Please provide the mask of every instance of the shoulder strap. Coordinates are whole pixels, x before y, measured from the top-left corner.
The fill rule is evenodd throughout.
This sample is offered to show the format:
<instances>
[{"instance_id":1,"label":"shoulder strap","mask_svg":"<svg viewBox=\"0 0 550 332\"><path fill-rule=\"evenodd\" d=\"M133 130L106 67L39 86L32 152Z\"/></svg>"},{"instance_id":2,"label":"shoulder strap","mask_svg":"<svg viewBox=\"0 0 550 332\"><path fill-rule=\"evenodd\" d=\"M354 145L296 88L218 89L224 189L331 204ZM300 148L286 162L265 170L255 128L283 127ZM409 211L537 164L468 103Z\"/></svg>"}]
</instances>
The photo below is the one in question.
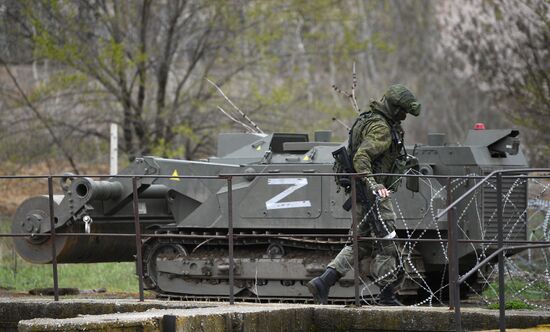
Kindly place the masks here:
<instances>
[{"instance_id":1,"label":"shoulder strap","mask_svg":"<svg viewBox=\"0 0 550 332\"><path fill-rule=\"evenodd\" d=\"M365 120L371 117L373 113L370 111L365 111L367 112L362 112L356 119L349 131L348 144L348 153L351 159L353 159L353 154L354 156L355 151L353 151L353 135L355 128L359 125L363 127L365 126L364 120ZM360 128L361 131L364 128Z\"/></svg>"},{"instance_id":2,"label":"shoulder strap","mask_svg":"<svg viewBox=\"0 0 550 332\"><path fill-rule=\"evenodd\" d=\"M398 128L398 125L394 124L392 125L391 126L391 130L392 142L396 150L404 155L406 155L407 154L405 148L404 140L402 132L402 129Z\"/></svg>"}]
</instances>

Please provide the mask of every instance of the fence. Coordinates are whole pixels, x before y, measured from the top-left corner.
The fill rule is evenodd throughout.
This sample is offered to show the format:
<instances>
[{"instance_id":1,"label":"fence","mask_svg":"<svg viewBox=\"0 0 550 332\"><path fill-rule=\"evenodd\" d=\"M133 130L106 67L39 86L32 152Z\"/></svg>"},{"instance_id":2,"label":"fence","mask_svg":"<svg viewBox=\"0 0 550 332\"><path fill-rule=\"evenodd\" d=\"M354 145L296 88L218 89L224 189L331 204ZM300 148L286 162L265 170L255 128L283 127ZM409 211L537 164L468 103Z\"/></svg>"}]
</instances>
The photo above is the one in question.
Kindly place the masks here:
<instances>
[{"instance_id":1,"label":"fence","mask_svg":"<svg viewBox=\"0 0 550 332\"><path fill-rule=\"evenodd\" d=\"M506 204L510 203L511 192L516 184L516 180L507 193L503 193L503 183L506 179L521 179L518 181L529 181L529 179L548 179L550 175L527 175L536 172L549 173L550 169L518 169L496 170L485 176L470 175L464 176L446 176L415 174L406 174L401 176L406 178L433 179L447 182L447 206L433 217L436 223L446 215L447 221L447 240L441 237L434 239L410 238L395 238L391 239L370 237L360 237L358 233L357 206L357 189L355 179L365 176L361 174L351 174L352 220L352 233L354 258L353 262L355 302L356 306L361 306L359 277L359 241L440 242L444 251L446 242L449 268L449 305L455 312L456 329L461 331L461 308L460 287L468 278L498 257L498 271L500 322L500 329L505 331L505 304L504 269L505 251L516 251L526 249L550 247L550 239L545 225L543 241L504 240L504 212ZM234 275L235 266L234 257L234 239L241 237L260 237L261 235L249 235L234 234L233 182L235 178L247 176L260 177L302 176L315 177L334 176L334 173L246 173L247 174L221 174L217 176L191 176L117 175L113 176L99 175L70 175L74 178L84 177L103 178L131 178L133 191L132 202L135 233L122 234L116 233L56 233L55 218L50 218L54 300L59 301L58 285L56 236L94 236L117 237L134 237L136 245L136 257L139 288L139 300L144 301L142 245L142 237L150 238L168 236L163 234L141 234L140 223L138 184L141 179L148 178L160 179L164 178L193 179L205 179L226 181L227 191L227 235L199 235L169 234L175 238L206 238L227 239L229 260L229 302L233 305L235 300L234 287L235 282ZM459 239L459 224L464 213L457 218L457 205L472 197L485 183L496 187L496 212L497 240L483 239ZM477 258L477 264L467 272L459 276L458 243L497 245L497 249L489 255L482 259ZM49 217L54 215L54 197L53 180L67 177L63 176L2 176L0 179L47 179L48 185ZM452 183L458 180L463 181L480 180L458 198L453 199ZM0 237L24 237L35 236L35 233L0 233ZM543 198L549 187L542 182L541 194L537 198ZM518 218L526 218L527 206ZM274 238L288 235L274 235L265 235ZM392 174L376 174L371 176L383 176ZM548 223L549 214L548 212L544 223ZM303 234L294 234L294 236L308 236ZM348 238L348 235L335 235ZM546 277L550 284L550 276ZM521 174L511 176L507 174ZM510 231L514 230L515 224Z\"/></svg>"}]
</instances>

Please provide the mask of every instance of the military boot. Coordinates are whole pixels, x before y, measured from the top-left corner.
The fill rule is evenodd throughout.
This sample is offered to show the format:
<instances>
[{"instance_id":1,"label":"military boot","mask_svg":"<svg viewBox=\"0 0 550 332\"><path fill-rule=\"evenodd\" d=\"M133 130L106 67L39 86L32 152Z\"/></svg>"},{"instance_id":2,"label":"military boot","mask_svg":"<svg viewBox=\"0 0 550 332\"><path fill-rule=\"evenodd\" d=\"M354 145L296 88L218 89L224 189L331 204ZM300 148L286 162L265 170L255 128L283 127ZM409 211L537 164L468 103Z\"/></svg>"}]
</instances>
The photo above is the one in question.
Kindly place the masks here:
<instances>
[{"instance_id":1,"label":"military boot","mask_svg":"<svg viewBox=\"0 0 550 332\"><path fill-rule=\"evenodd\" d=\"M389 306L403 306L403 304L396 299L394 287L391 285L386 285L386 286L382 288L381 292L379 295L379 303L380 305Z\"/></svg>"},{"instance_id":2,"label":"military boot","mask_svg":"<svg viewBox=\"0 0 550 332\"><path fill-rule=\"evenodd\" d=\"M315 303L320 304L328 304L328 296L330 288L339 280L341 276L334 268L328 267L322 275L311 280L307 283L307 287L310 292L314 297Z\"/></svg>"}]
</instances>

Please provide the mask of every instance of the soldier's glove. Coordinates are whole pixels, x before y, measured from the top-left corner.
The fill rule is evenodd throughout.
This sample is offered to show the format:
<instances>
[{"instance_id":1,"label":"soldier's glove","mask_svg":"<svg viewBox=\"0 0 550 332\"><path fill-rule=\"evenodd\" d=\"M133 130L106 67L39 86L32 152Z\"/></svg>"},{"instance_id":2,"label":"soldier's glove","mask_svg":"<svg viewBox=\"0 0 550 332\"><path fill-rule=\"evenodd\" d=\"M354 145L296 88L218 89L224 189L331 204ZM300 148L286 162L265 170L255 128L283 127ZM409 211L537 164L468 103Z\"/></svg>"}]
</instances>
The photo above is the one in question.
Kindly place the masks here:
<instances>
[{"instance_id":1,"label":"soldier's glove","mask_svg":"<svg viewBox=\"0 0 550 332\"><path fill-rule=\"evenodd\" d=\"M376 183L376 184L369 186L373 194L381 198L386 198L390 196L390 192L384 185Z\"/></svg>"}]
</instances>

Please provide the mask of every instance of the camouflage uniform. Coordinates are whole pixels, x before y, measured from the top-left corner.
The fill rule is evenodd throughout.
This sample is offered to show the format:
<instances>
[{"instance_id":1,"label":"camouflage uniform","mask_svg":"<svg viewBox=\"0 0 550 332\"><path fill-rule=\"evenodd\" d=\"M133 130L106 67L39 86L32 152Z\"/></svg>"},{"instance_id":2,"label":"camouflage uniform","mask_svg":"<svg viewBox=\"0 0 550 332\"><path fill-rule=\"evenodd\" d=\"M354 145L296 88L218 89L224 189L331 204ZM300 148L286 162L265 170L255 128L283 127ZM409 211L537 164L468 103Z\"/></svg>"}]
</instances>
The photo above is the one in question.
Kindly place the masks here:
<instances>
[{"instance_id":1,"label":"camouflage uniform","mask_svg":"<svg viewBox=\"0 0 550 332\"><path fill-rule=\"evenodd\" d=\"M403 86L397 85L390 88L381 102L372 101L369 106L369 111L362 113L357 120L350 133L350 140L348 148L348 153L353 156L353 165L357 173L375 174L380 173L397 173L395 166L398 158L404 153L403 146L403 131L399 121L394 119L397 106L414 115L418 115L420 107L413 95L407 90L410 96L405 93ZM379 198L372 193L383 187L396 191L400 179L393 176L363 177L367 202L358 202L357 216L359 221L358 232L359 237L372 237L391 238L395 237L395 215L390 198ZM382 241L375 243L368 241L361 241L359 245L359 259L368 256L374 256L370 268L372 275L380 286L384 287L389 284L398 284L402 278L402 269L398 267L398 248L396 244L390 241ZM353 245L346 245L328 266L334 269L341 275L345 274L353 267ZM393 105L387 104L389 99Z\"/></svg>"},{"instance_id":2,"label":"camouflage uniform","mask_svg":"<svg viewBox=\"0 0 550 332\"><path fill-rule=\"evenodd\" d=\"M420 105L412 93L404 86L398 84L390 87L380 102L372 101L369 106L369 111L362 113L353 126L349 136L348 154L353 157L353 166L356 172L369 174L380 173L399 173L404 166L403 158L399 158L404 152L403 145L403 131L399 122L405 119L407 113L417 116L420 112ZM383 197L386 193L385 189L396 190L399 176L378 176L374 177L364 177L359 187L365 194L358 205L359 229L359 236L369 237L373 235L383 238L395 238L395 216L389 197L379 198L372 192L380 192ZM399 303L395 297L394 287L402 280L402 269L398 268L398 248L392 241L381 241L377 243L362 241L359 245L359 258L375 254L370 271L378 284L382 288L379 295L379 303L386 305L398 305ZM349 245L344 247L323 273L309 281L306 286L317 303L327 304L330 288L353 267L353 247Z\"/></svg>"}]
</instances>

